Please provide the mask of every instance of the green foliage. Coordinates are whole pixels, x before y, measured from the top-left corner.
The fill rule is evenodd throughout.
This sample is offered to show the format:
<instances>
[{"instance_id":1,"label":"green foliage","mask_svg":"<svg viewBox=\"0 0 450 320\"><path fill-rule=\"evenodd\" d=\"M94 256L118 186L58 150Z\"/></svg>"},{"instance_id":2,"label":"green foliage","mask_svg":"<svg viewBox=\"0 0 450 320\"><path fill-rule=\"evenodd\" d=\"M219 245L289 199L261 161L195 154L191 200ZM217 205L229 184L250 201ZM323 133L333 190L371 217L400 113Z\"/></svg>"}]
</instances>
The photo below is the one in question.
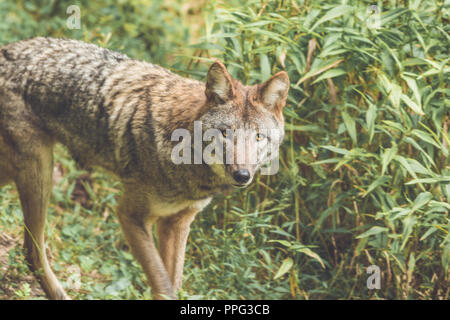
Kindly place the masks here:
<instances>
[{"instance_id":1,"label":"green foliage","mask_svg":"<svg viewBox=\"0 0 450 320\"><path fill-rule=\"evenodd\" d=\"M32 1L12 1L0 0L0 44L38 36L67 37L94 43L123 52L137 59L145 59L159 64L166 65L171 62L170 56L176 49L183 48L189 40L189 31L186 25L186 14L180 0L165 1L161 0L151 1L142 0L120 1L110 1L106 0L96 1L83 0L79 1L46 1L42 0ZM72 5L77 5L80 9L81 29L68 29L67 20L73 13L66 10Z\"/></svg>"},{"instance_id":2,"label":"green foliage","mask_svg":"<svg viewBox=\"0 0 450 320\"><path fill-rule=\"evenodd\" d=\"M274 176L259 176L250 188L217 198L194 222L186 255L183 298L220 299L368 299L449 299L449 201L450 197L448 77L448 8L439 0L378 2L379 20L369 1L207 1L200 16L195 10L184 10L179 1L121 1L113 4L108 1L78 2L82 11L82 30L68 30L65 26L67 1L36 2L0 0L0 43L41 35L64 36L89 41L125 52L132 56L169 66L184 75L203 78L210 62L218 58L224 61L232 75L247 84L259 83L283 68L290 74L291 88L285 113L287 138L281 152L280 172ZM54 255L54 268L66 287L70 275L67 271L72 264L80 267L82 287L78 289L68 286L69 293L75 298L93 299L118 298L151 298L140 266L132 259L113 213L121 187L104 173L95 173L83 184L89 200L81 205L74 200L78 182L85 173L78 171L65 152L59 148L56 158L66 173L55 188L47 228L48 241ZM19 233L22 217L13 189L5 188L0 193L0 231ZM366 286L368 265L378 265L382 272L381 290L369 290ZM16 286L16 299L29 295L29 287ZM22 273L15 254L6 267ZM197 40L196 33L199 27L204 35Z\"/></svg>"},{"instance_id":3,"label":"green foliage","mask_svg":"<svg viewBox=\"0 0 450 320\"><path fill-rule=\"evenodd\" d=\"M257 195L257 200L245 208L245 214L262 215L264 210L272 210L265 222L271 228L281 231L270 236L280 244L268 249L280 267L274 278L282 280L284 274L289 274L290 293L283 297L323 298L448 298L450 186L448 126L449 122L448 91L448 51L449 39L444 21L448 18L448 8L436 1L412 1L407 4L377 4L381 16L371 15L370 2L354 1L329 1L299 2L273 1L267 2L249 1L244 4L222 5L206 18L206 34L197 48L203 48L214 56L222 58L235 76L250 84L259 82L280 69L288 70L291 82L289 104L285 111L287 140L282 152L283 168L275 178L263 177L246 193ZM372 264L380 266L384 276L382 289L374 292L367 289L365 269ZM258 219L248 219L249 225L258 226ZM239 208L243 202L232 202ZM260 238L260 232L254 232L255 238ZM272 297L267 292L262 297Z\"/></svg>"}]
</instances>

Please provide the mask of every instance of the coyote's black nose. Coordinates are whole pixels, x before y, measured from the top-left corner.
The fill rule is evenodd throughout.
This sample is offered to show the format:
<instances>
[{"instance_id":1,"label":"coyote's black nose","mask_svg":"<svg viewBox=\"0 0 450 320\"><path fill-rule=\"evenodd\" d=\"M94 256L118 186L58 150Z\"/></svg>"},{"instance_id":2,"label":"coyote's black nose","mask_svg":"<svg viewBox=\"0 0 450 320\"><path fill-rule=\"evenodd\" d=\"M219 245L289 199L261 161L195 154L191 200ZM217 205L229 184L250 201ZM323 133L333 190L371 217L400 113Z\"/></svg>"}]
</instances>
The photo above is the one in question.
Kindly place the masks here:
<instances>
[{"instance_id":1,"label":"coyote's black nose","mask_svg":"<svg viewBox=\"0 0 450 320\"><path fill-rule=\"evenodd\" d=\"M250 174L248 170L244 169L239 169L241 170L236 171L233 173L233 177L237 183L243 184L249 181L250 179Z\"/></svg>"}]
</instances>

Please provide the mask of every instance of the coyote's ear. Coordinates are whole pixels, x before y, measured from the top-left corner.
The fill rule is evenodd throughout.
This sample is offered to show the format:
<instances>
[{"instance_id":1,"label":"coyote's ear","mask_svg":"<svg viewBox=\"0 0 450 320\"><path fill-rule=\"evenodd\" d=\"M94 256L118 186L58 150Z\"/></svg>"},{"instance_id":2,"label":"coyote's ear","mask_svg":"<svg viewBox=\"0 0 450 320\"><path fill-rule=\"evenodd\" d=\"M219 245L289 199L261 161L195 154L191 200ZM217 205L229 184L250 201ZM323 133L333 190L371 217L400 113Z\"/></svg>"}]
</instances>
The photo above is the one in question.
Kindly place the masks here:
<instances>
[{"instance_id":1,"label":"coyote's ear","mask_svg":"<svg viewBox=\"0 0 450 320\"><path fill-rule=\"evenodd\" d=\"M232 98L234 94L234 89L231 77L227 71L225 67L220 61L215 61L211 66L208 72L206 82L206 89L205 93L208 99L222 103Z\"/></svg>"},{"instance_id":2,"label":"coyote's ear","mask_svg":"<svg viewBox=\"0 0 450 320\"><path fill-rule=\"evenodd\" d=\"M287 97L290 84L288 75L285 71L281 71L274 75L268 80L264 83L260 85L259 90L260 99L265 106L270 110L275 111L281 111L285 105Z\"/></svg>"}]
</instances>

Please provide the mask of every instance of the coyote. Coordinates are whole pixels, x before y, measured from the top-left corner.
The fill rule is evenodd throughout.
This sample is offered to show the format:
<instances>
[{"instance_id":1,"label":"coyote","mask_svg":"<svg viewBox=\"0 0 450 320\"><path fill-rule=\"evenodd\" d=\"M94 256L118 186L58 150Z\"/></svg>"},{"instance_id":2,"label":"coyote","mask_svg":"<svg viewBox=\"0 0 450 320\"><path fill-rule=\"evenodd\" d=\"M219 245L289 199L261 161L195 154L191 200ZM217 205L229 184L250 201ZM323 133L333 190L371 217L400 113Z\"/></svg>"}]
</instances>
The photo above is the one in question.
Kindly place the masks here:
<instances>
[{"instance_id":1,"label":"coyote","mask_svg":"<svg viewBox=\"0 0 450 320\"><path fill-rule=\"evenodd\" d=\"M154 299L174 299L181 285L185 250L190 225L197 213L207 205L213 196L233 187L246 187L262 164L176 164L171 160L172 148L178 142L171 139L171 133L180 127L192 132L194 121L201 121L204 128L218 128L223 134L219 139L233 141L224 130L244 128L256 131L250 150L261 152L267 144L280 145L284 135L282 110L286 102L289 85L288 73L281 71L262 84L246 86L231 77L222 63L218 60L210 66L205 83L179 76L159 66L129 58L125 55L76 40L39 37L0 46L0 186L14 182L18 190L24 217L24 245L27 262L49 299L69 299L49 266L44 243L44 225L52 187L53 157L52 150L55 143L64 144L78 164L84 167L101 167L121 180L123 191L117 210L117 215L127 241L135 258L142 266L150 284ZM258 131L267 128L278 129L283 133L276 137L262 135ZM152 224L157 224L158 247L153 241Z\"/></svg>"}]
</instances>

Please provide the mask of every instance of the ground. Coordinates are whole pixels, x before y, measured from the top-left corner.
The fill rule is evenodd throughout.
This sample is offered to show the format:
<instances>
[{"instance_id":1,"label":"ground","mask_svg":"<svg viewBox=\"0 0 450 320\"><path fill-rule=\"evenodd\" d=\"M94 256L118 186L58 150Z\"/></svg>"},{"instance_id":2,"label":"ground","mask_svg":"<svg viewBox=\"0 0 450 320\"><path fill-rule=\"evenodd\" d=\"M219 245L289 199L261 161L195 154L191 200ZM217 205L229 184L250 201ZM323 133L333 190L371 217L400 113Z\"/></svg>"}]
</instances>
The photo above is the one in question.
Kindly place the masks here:
<instances>
[{"instance_id":1,"label":"ground","mask_svg":"<svg viewBox=\"0 0 450 320\"><path fill-rule=\"evenodd\" d=\"M22 246L22 239L8 234L3 231L0 235L0 278L1 276L0 285L0 300L8 300L24 298L30 299L41 298L45 297L44 293L40 287L38 282L34 276L30 273L26 274L19 272L14 266L8 263L10 251L16 249L20 249Z\"/></svg>"}]
</instances>

